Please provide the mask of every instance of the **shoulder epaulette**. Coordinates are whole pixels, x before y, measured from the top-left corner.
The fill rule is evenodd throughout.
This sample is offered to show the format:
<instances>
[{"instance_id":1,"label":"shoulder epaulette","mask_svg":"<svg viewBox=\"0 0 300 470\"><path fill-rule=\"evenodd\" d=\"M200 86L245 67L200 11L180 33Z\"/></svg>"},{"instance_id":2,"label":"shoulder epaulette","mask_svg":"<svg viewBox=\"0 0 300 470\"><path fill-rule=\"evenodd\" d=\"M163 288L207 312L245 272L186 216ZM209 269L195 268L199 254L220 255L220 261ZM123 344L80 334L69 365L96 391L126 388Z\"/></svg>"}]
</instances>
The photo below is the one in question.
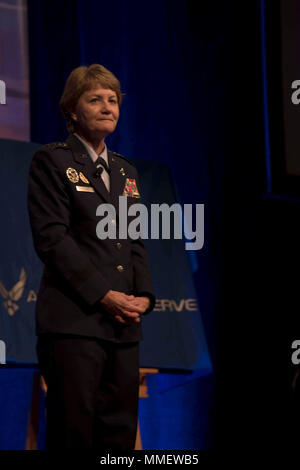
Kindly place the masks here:
<instances>
[{"instance_id":1,"label":"shoulder epaulette","mask_svg":"<svg viewBox=\"0 0 300 470\"><path fill-rule=\"evenodd\" d=\"M132 162L128 159L122 155L116 152L111 151L112 154L123 159L133 166L134 166L133 162Z\"/></svg>"},{"instance_id":2,"label":"shoulder epaulette","mask_svg":"<svg viewBox=\"0 0 300 470\"><path fill-rule=\"evenodd\" d=\"M63 142L53 142L55 143L50 143L43 146L43 148L50 149L48 150L53 150L58 148L62 148L66 150L70 148L69 147L67 143Z\"/></svg>"}]
</instances>

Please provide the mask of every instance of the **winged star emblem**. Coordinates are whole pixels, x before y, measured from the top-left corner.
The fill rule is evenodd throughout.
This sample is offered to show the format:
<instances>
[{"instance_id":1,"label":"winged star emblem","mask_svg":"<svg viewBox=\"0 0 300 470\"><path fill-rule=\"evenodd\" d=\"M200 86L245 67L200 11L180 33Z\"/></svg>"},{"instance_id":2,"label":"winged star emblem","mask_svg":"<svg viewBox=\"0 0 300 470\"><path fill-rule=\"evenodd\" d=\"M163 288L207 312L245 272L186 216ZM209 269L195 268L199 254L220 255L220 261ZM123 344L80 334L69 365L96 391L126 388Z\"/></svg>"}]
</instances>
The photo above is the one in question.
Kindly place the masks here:
<instances>
[{"instance_id":1,"label":"winged star emblem","mask_svg":"<svg viewBox=\"0 0 300 470\"><path fill-rule=\"evenodd\" d=\"M26 273L24 268L21 268L21 270L18 282L8 291L0 280L0 293L5 300L3 304L7 311L10 316L13 316L15 312L20 308L15 302L19 300L23 294L27 277Z\"/></svg>"}]
</instances>

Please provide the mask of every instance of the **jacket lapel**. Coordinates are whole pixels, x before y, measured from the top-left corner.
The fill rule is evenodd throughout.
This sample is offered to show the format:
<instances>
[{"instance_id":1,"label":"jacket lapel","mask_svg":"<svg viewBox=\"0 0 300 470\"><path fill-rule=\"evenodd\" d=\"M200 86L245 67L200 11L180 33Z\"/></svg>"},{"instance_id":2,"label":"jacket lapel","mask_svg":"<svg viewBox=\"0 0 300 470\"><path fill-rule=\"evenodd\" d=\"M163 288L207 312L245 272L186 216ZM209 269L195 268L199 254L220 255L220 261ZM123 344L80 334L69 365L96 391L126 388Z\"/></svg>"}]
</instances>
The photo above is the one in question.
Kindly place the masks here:
<instances>
[{"instance_id":1,"label":"jacket lapel","mask_svg":"<svg viewBox=\"0 0 300 470\"><path fill-rule=\"evenodd\" d=\"M108 150L108 156L109 166L111 170L110 177L110 190L111 200L116 209L117 215L119 211L119 196L121 196L123 192L126 179L126 175L123 170L121 162L115 158L113 153Z\"/></svg>"},{"instance_id":2,"label":"jacket lapel","mask_svg":"<svg viewBox=\"0 0 300 470\"><path fill-rule=\"evenodd\" d=\"M90 156L87 152L83 143L72 134L70 134L66 141L72 151L74 159L78 164L82 165L82 171L83 173L100 196L108 202L111 202L111 195L107 190L105 185L101 177L95 177L96 167Z\"/></svg>"}]
</instances>

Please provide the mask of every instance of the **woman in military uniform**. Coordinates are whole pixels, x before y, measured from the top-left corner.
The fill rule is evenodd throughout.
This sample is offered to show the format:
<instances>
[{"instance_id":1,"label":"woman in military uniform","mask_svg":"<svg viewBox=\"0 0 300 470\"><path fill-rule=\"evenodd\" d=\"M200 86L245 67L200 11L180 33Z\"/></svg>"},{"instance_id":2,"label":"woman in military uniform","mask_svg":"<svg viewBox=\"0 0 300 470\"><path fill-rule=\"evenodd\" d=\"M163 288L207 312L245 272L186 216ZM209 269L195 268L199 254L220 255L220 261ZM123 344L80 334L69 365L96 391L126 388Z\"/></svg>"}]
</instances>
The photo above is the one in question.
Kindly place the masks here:
<instances>
[{"instance_id":1,"label":"woman in military uniform","mask_svg":"<svg viewBox=\"0 0 300 470\"><path fill-rule=\"evenodd\" d=\"M112 204L116 211L116 218L110 222L119 229L119 196L126 194L128 205L140 201L140 188L136 169L128 159L109 150L105 143L105 137L114 131L117 125L122 97L119 81L110 71L98 64L75 68L68 78L60 103L70 134L66 142L49 144L40 148L34 156L30 168L28 194L28 207L35 249L45 266L37 299L36 312L37 353L41 370L47 385L47 449L129 450L134 448L137 422L139 375L138 350L141 337L141 316L153 310L155 301L145 247L141 239L98 239L96 226L100 219L95 213L99 204Z\"/></svg>"}]
</instances>

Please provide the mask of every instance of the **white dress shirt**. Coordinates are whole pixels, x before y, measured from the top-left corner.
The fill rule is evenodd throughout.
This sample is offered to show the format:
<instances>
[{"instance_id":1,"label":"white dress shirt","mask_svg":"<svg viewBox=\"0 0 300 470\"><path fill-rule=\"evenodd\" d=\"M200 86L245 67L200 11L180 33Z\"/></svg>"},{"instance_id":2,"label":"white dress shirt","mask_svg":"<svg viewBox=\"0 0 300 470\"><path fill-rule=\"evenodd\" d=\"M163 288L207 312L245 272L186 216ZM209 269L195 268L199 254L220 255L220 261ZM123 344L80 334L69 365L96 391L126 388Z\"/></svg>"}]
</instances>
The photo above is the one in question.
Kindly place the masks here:
<instances>
[{"instance_id":1,"label":"white dress shirt","mask_svg":"<svg viewBox=\"0 0 300 470\"><path fill-rule=\"evenodd\" d=\"M109 167L108 158L108 154L106 145L104 146L104 150L98 155L93 148L86 142L76 133L74 133L74 134L84 145L93 162L94 162L99 158L97 157L99 156L103 158L107 164L108 168ZM103 170L101 174L101 177L109 193L110 189L110 177L104 167L103 168L102 166Z\"/></svg>"}]
</instances>

